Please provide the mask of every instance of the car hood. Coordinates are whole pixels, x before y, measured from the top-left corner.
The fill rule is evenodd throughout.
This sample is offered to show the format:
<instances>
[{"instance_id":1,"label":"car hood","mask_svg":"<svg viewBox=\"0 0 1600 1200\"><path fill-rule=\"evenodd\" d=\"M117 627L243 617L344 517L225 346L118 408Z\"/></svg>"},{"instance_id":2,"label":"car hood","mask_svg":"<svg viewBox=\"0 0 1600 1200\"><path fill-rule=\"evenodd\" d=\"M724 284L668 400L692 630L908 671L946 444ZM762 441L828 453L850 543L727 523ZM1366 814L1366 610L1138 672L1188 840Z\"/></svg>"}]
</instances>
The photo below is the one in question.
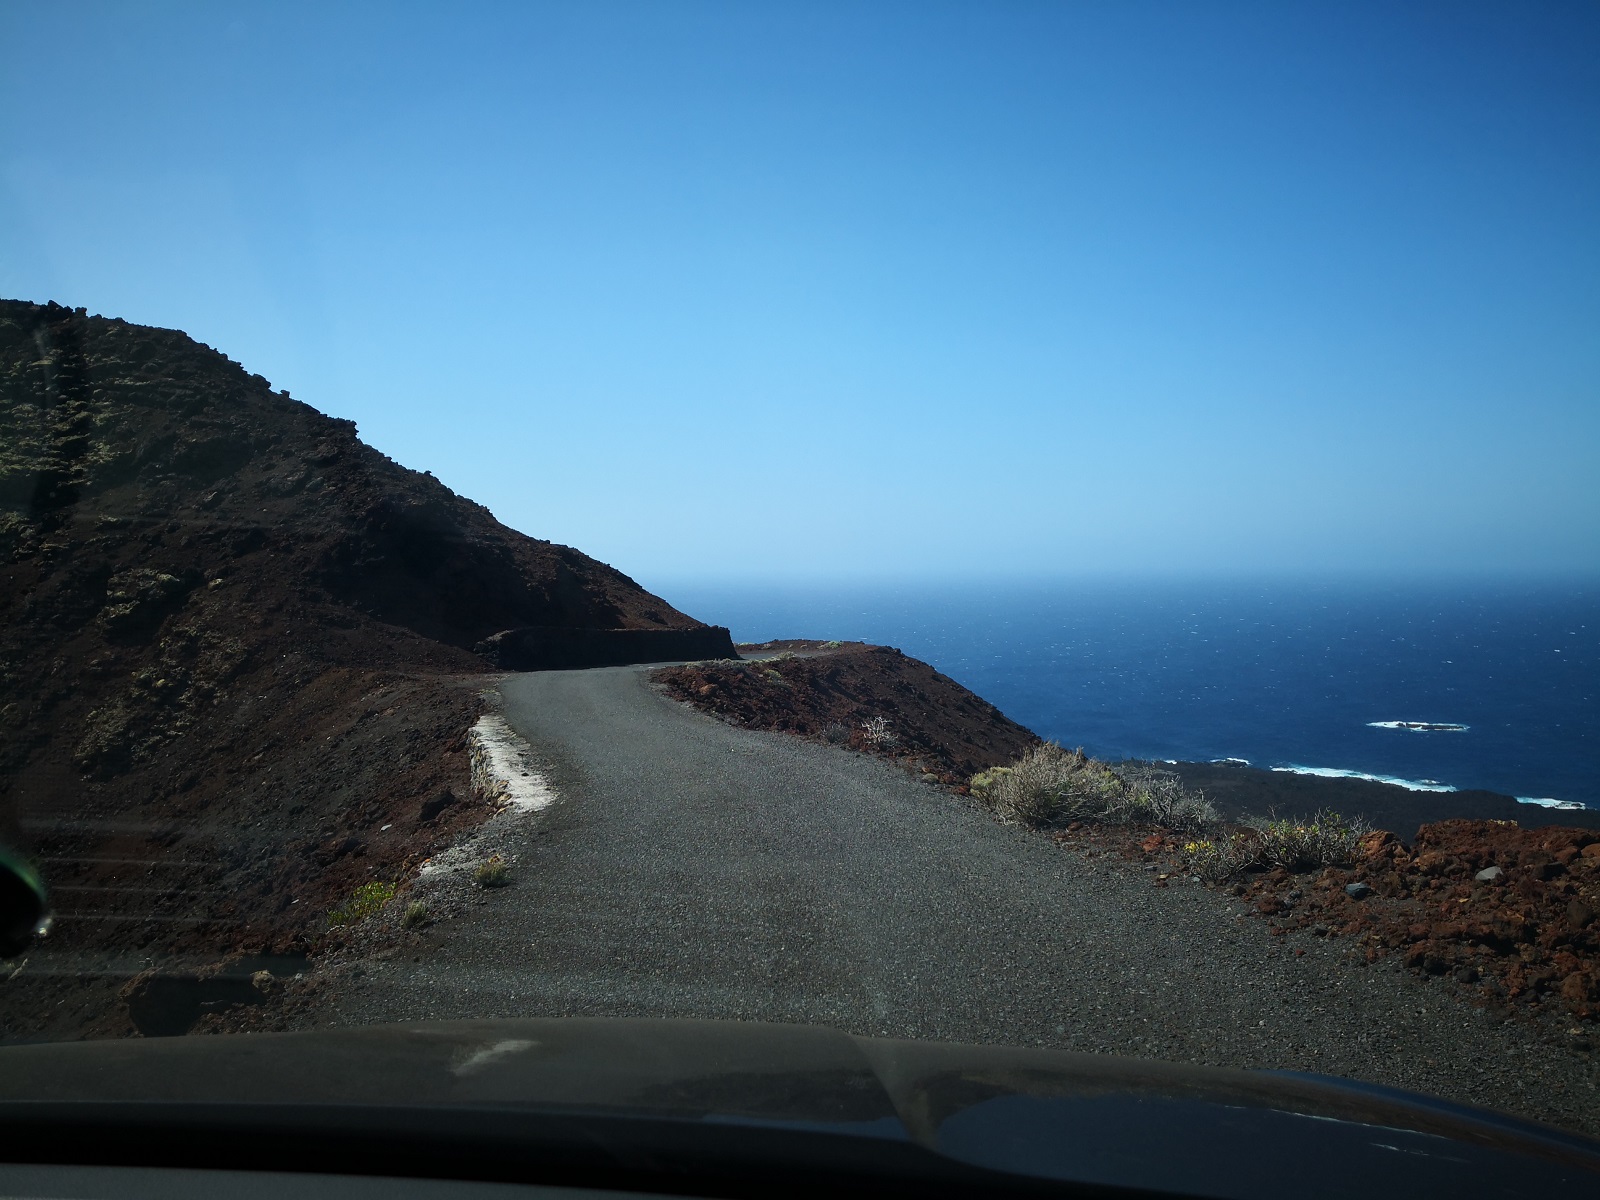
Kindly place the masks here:
<instances>
[{"instance_id":1,"label":"car hood","mask_svg":"<svg viewBox=\"0 0 1600 1200\"><path fill-rule=\"evenodd\" d=\"M627 1159L636 1131L670 1146L673 1132L710 1149L760 1145L816 1163L842 1147L863 1163L879 1150L902 1163L952 1164L1005 1177L1229 1197L1299 1195L1347 1195L1362 1188L1516 1196L1539 1188L1600 1183L1600 1144L1552 1129L1400 1092L1320 1076L1231 1070L1047 1050L865 1038L819 1027L714 1021L561 1018L396 1024L311 1032L26 1045L0 1048L0 1121L13 1129L8 1157L28 1151L15 1130L88 1121L103 1133L133 1124L155 1132L174 1121L221 1129L241 1120L329 1129L347 1122L351 1144L375 1132L450 1143L584 1140L589 1154Z\"/></svg>"}]
</instances>

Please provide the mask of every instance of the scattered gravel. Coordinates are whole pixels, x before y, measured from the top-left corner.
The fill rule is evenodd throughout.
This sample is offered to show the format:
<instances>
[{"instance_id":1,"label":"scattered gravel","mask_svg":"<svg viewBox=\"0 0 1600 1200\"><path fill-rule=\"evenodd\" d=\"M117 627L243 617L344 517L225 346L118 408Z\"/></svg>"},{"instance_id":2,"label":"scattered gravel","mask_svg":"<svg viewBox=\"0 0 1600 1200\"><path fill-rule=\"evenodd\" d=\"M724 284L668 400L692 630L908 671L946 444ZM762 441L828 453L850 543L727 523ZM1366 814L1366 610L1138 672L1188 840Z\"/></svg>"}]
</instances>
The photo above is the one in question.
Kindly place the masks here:
<instances>
[{"instance_id":1,"label":"scattered gravel","mask_svg":"<svg viewBox=\"0 0 1600 1200\"><path fill-rule=\"evenodd\" d=\"M549 809L497 834L517 864L509 888L467 896L424 934L407 934L336 989L330 1008L340 1023L433 1018L565 1015L687 1016L820 1023L867 1035L1043 1046L1241 1067L1314 1071L1402 1087L1600 1134L1600 1077L1586 1043L1557 1026L1507 1020L1464 1002L1449 981L1415 978L1394 963L1366 966L1344 941L1296 933L1274 938L1241 900L1176 876L1162 881L1112 856L1002 826L967 802L873 758L842 748L731 727L655 693L636 668L515 675L503 685L506 720L531 743L559 797Z\"/></svg>"}]
</instances>

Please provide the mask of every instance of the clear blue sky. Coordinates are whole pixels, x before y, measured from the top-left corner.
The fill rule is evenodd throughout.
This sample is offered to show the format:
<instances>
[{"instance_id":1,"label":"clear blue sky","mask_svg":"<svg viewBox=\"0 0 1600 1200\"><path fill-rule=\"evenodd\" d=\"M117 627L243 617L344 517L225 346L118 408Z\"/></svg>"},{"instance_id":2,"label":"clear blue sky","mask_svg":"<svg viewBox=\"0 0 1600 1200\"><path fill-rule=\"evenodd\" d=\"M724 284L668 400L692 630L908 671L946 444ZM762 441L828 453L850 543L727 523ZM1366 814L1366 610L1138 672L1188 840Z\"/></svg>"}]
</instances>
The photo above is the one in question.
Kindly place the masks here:
<instances>
[{"instance_id":1,"label":"clear blue sky","mask_svg":"<svg viewBox=\"0 0 1600 1200\"><path fill-rule=\"evenodd\" d=\"M38 4L0 2L0 292L187 330L324 411L356 419L369 442L479 500L516 528L577 546L656 586L691 578L1041 576L1087 572L1593 572L1600 568L1600 4L1345 3L618 3L397 5Z\"/></svg>"}]
</instances>

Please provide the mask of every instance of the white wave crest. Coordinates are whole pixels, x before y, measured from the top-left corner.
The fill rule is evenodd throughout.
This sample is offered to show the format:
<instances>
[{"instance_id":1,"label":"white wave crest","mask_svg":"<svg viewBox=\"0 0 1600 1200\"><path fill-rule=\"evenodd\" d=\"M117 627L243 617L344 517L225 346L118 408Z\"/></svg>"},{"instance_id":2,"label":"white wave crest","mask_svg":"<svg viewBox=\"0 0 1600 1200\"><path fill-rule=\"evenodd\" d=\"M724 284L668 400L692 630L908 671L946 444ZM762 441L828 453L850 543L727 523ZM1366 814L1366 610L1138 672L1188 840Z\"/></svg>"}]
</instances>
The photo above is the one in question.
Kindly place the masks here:
<instances>
[{"instance_id":1,"label":"white wave crest","mask_svg":"<svg viewBox=\"0 0 1600 1200\"><path fill-rule=\"evenodd\" d=\"M1368 727L1386 729L1405 730L1415 732L1467 732L1471 727L1464 724L1446 722L1398 721L1375 721L1367 723Z\"/></svg>"},{"instance_id":2,"label":"white wave crest","mask_svg":"<svg viewBox=\"0 0 1600 1200\"><path fill-rule=\"evenodd\" d=\"M1533 805L1556 810L1585 810L1588 806L1580 802L1566 801L1550 798L1519 797L1515 797L1518 803Z\"/></svg>"},{"instance_id":3,"label":"white wave crest","mask_svg":"<svg viewBox=\"0 0 1600 1200\"><path fill-rule=\"evenodd\" d=\"M1272 771L1330 778L1346 778L1388 784L1419 792L1447 793L1458 791L1456 787L1431 780L1412 780L1345 769L1312 767L1290 765L1273 767Z\"/></svg>"},{"instance_id":4,"label":"white wave crest","mask_svg":"<svg viewBox=\"0 0 1600 1200\"><path fill-rule=\"evenodd\" d=\"M1251 764L1248 759L1233 757L1227 757L1210 760L1212 764L1227 764L1248 766Z\"/></svg>"}]
</instances>

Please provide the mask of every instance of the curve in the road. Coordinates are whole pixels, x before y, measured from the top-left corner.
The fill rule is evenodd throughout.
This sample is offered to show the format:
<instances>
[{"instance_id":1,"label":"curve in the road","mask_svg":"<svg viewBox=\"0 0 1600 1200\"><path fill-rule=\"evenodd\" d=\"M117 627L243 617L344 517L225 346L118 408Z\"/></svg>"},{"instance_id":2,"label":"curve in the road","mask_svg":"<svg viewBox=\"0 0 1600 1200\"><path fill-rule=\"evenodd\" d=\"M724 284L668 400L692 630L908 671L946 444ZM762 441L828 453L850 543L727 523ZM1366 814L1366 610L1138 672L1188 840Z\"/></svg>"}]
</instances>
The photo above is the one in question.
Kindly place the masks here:
<instances>
[{"instance_id":1,"label":"curve in the road","mask_svg":"<svg viewBox=\"0 0 1600 1200\"><path fill-rule=\"evenodd\" d=\"M1344 942L1271 938L1228 897L1191 885L1155 888L1148 873L1057 847L1051 840L998 824L964 800L851 750L732 727L657 694L641 667L513 675L502 686L505 716L550 766L559 796L519 852L516 882L448 924L442 945L422 962L379 964L344 1004L344 1020L553 1015L692 1016L820 1023L867 1035L1056 1046L1239 1066L1291 1068L1351 1076L1507 1108L1582 1128L1594 1126L1596 1069L1586 1061L1390 968L1357 966Z\"/></svg>"}]
</instances>

